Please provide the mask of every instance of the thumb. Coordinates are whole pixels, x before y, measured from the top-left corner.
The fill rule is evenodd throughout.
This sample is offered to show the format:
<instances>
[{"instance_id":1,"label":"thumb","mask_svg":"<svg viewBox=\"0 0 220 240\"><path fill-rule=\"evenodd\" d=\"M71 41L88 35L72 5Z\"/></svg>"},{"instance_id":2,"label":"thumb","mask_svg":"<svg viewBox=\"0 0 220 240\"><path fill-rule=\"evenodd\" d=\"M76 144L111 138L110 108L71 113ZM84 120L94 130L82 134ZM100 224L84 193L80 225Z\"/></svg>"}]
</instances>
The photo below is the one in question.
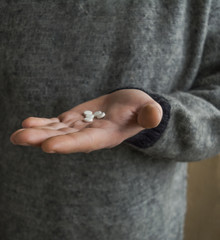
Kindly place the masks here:
<instances>
[{"instance_id":1,"label":"thumb","mask_svg":"<svg viewBox=\"0 0 220 240\"><path fill-rule=\"evenodd\" d=\"M163 113L162 107L158 103L154 101L146 104L141 107L138 113L138 115L137 120L139 125L143 127L148 129L153 128L158 126L162 119Z\"/></svg>"}]
</instances>

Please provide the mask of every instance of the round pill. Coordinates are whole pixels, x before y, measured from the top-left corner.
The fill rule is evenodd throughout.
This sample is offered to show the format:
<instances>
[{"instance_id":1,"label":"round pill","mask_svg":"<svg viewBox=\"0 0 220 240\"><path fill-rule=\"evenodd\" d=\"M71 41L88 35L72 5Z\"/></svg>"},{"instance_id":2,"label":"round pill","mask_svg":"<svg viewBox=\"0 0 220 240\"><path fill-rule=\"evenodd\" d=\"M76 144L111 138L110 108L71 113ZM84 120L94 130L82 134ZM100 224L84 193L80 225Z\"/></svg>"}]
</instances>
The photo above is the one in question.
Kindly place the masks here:
<instances>
[{"instance_id":1,"label":"round pill","mask_svg":"<svg viewBox=\"0 0 220 240\"><path fill-rule=\"evenodd\" d=\"M93 119L94 117L93 113L92 115L86 115L85 118L89 118Z\"/></svg>"},{"instance_id":2,"label":"round pill","mask_svg":"<svg viewBox=\"0 0 220 240\"><path fill-rule=\"evenodd\" d=\"M103 111L101 114L96 116L99 120L100 119L105 117L105 113Z\"/></svg>"},{"instance_id":3,"label":"round pill","mask_svg":"<svg viewBox=\"0 0 220 240\"><path fill-rule=\"evenodd\" d=\"M84 121L87 122L93 122L93 118L84 118Z\"/></svg>"},{"instance_id":4,"label":"round pill","mask_svg":"<svg viewBox=\"0 0 220 240\"><path fill-rule=\"evenodd\" d=\"M95 117L102 114L102 111L96 111L94 114Z\"/></svg>"},{"instance_id":5,"label":"round pill","mask_svg":"<svg viewBox=\"0 0 220 240\"><path fill-rule=\"evenodd\" d=\"M87 116L88 115L92 115L93 114L92 111L86 110L85 112L84 110L84 115Z\"/></svg>"}]
</instances>

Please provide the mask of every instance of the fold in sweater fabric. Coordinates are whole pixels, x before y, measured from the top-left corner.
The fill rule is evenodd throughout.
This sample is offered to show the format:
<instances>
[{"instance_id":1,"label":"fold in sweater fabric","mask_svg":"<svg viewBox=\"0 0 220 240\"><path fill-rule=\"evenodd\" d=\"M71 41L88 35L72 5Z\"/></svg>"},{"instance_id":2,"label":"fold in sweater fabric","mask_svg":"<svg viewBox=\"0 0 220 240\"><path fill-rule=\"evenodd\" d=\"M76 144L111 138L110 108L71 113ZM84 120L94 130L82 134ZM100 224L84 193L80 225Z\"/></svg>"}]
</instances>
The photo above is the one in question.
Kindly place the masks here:
<instances>
[{"instance_id":1,"label":"fold in sweater fabric","mask_svg":"<svg viewBox=\"0 0 220 240\"><path fill-rule=\"evenodd\" d=\"M136 1L132 0L42 1L31 0L15 1L2 1L0 3L0 78L1 142L1 165L0 181L1 187L0 210L0 236L6 240L56 240L60 239L71 240L147 240L156 239L183 240L183 235L186 208L187 162L199 161L220 153L220 0ZM54 117L83 102L123 88L137 88L147 93L162 106L164 113L163 119L158 127L142 131L112 149L103 149L89 153L61 154L46 154L39 148L16 146L10 143L9 138L12 132L21 128L21 121L30 116L43 117Z\"/></svg>"}]
</instances>

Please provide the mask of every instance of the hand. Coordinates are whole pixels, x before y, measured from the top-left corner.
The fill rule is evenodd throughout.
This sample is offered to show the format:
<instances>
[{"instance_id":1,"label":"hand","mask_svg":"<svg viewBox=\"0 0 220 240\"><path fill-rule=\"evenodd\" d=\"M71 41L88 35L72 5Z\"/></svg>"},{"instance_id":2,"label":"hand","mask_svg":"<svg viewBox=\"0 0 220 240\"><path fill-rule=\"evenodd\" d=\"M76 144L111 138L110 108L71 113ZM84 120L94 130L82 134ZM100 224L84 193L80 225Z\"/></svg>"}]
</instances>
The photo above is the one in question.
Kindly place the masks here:
<instances>
[{"instance_id":1,"label":"hand","mask_svg":"<svg viewBox=\"0 0 220 240\"><path fill-rule=\"evenodd\" d=\"M114 147L118 145L126 139L135 135L142 130L146 128L153 128L159 125L163 114L161 106L156 102L147 94L141 90L133 89L123 89L99 97L81 104L61 114L57 117L51 118L45 118L29 117L22 122L22 126L23 128L16 131L10 136L10 140L13 144L17 145L41 147L44 152L51 153L58 153L65 154L79 152L84 152L88 153L95 150ZM91 123L84 122L83 112L86 110L90 110L93 112L100 110L106 113L105 117L101 119L94 118L93 122Z\"/></svg>"}]
</instances>

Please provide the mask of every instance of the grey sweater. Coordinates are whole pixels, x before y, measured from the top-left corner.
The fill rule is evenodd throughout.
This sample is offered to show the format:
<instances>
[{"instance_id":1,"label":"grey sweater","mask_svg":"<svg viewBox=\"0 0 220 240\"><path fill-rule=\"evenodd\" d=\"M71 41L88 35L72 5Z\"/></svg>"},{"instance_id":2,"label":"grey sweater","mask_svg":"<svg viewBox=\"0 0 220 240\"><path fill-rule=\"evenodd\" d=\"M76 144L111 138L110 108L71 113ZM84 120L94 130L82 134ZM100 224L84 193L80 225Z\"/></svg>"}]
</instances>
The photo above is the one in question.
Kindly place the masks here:
<instances>
[{"instance_id":1,"label":"grey sweater","mask_svg":"<svg viewBox=\"0 0 220 240\"><path fill-rule=\"evenodd\" d=\"M187 162L198 161L216 155L220 150L220 0L91 0L43 1L31 0L13 1L0 0L0 109L1 113L0 136L1 141L0 182L1 187L0 202L0 238L4 240L155 240L182 240L186 207ZM80 103L121 88L139 88L151 95L163 107L164 115L162 122L157 128L142 131L114 148L98 150L90 153L60 154L46 154L39 148L16 146L10 143L9 137L13 132L21 127L21 121L30 116L45 117L55 117Z\"/></svg>"}]
</instances>

